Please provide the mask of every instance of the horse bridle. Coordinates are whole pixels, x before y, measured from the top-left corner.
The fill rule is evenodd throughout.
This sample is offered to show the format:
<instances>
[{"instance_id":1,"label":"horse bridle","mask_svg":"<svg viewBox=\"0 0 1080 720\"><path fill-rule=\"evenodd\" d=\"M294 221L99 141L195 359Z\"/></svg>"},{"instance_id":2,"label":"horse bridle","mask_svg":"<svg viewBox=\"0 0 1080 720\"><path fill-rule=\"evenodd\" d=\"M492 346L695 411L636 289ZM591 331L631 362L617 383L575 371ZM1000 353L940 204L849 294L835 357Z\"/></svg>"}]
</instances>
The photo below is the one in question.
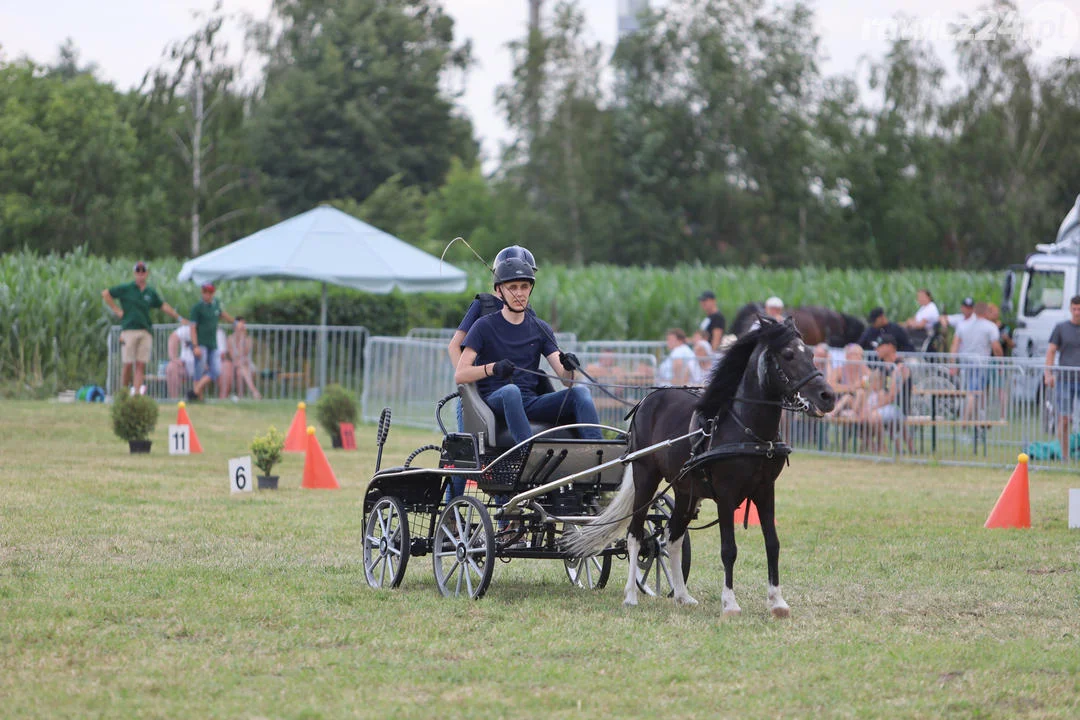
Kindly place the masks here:
<instances>
[{"instance_id":1,"label":"horse bridle","mask_svg":"<svg viewBox=\"0 0 1080 720\"><path fill-rule=\"evenodd\" d=\"M763 454L771 458L775 450L782 445L784 455L790 453L790 448L780 441L779 435L775 440L766 440L759 437L743 420L733 406L737 402L774 406L794 412L808 412L812 405L797 391L816 378L823 377L823 373L816 368L798 381L793 383L777 362L770 356L773 366L781 381L789 388L787 396L778 401L734 396L727 408L727 412L753 442L748 447L744 444L729 444L722 452L728 454ZM691 463L703 446L711 449L712 433L722 412L718 412L716 417L702 420L695 411L691 421L691 428L697 422L700 426L702 435L691 447ZM717 454L714 449L710 454Z\"/></svg>"},{"instance_id":2,"label":"horse bridle","mask_svg":"<svg viewBox=\"0 0 1080 720\"><path fill-rule=\"evenodd\" d=\"M798 391L816 378L823 377L823 373L816 368L798 381L793 383L773 356L770 349L768 360L781 381L787 389L787 393L780 401L751 398L736 396L732 400L752 404L778 406L788 411L808 413L812 406Z\"/></svg>"}]
</instances>

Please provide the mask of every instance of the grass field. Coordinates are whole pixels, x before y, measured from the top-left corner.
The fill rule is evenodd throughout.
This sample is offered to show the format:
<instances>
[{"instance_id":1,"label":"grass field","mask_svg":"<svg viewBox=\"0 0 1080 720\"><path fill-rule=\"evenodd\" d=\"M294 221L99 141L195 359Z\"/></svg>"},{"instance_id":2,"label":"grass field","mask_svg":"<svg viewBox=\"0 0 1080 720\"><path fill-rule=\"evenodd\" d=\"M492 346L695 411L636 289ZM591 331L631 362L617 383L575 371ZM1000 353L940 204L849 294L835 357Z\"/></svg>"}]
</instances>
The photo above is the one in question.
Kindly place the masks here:
<instances>
[{"instance_id":1,"label":"grass field","mask_svg":"<svg viewBox=\"0 0 1080 720\"><path fill-rule=\"evenodd\" d=\"M289 455L280 468L281 490L229 496L226 459L247 453L249 438L272 423L285 430L294 412L291 405L196 405L189 410L206 453L200 456L168 457L164 437L176 407L163 405L152 455L134 457L110 430L107 407L0 401L0 717L459 718L853 717L1070 718L1080 715L1080 531L1066 529L1067 489L1080 481L1062 472L1032 475L1033 530L984 530L982 525L1008 477L1008 471L873 464L796 455L777 485L782 582L793 617L771 621L765 611L764 552L758 530L737 530L740 548L734 584L744 615L725 621L720 611L719 535L715 528L695 533L690 588L701 605L678 609L667 600L645 598L635 610L621 607L625 565L618 561L607 589L594 593L573 589L555 561L500 563L486 597L478 602L442 599L436 592L429 557L414 558L399 591L369 590L359 563L363 491L374 464L374 427L358 428L359 453L326 450L342 488L337 491L301 491L302 455ZM385 456L391 465L434 436L394 427Z\"/></svg>"}]
</instances>

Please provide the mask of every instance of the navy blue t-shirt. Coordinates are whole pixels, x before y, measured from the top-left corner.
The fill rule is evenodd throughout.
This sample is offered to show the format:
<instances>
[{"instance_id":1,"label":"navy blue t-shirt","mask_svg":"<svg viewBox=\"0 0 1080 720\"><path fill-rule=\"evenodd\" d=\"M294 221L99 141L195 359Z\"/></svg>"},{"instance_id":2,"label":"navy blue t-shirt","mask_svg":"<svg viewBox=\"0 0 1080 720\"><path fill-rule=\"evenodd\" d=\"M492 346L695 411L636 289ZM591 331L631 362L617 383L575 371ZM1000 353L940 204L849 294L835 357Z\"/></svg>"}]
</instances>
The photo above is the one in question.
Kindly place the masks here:
<instances>
[{"instance_id":1,"label":"navy blue t-shirt","mask_svg":"<svg viewBox=\"0 0 1080 720\"><path fill-rule=\"evenodd\" d=\"M478 319L467 333L463 346L477 351L477 358L473 364L482 365L504 359L510 360L516 368L538 371L540 358L558 351L549 325L533 315L527 315L521 324L515 325L509 322L499 313L492 313ZM476 383L482 397L486 398L490 393L510 383L516 384L521 390L524 400L537 395L536 389L541 376L515 369L514 374L506 380L495 377L483 378Z\"/></svg>"}]
</instances>

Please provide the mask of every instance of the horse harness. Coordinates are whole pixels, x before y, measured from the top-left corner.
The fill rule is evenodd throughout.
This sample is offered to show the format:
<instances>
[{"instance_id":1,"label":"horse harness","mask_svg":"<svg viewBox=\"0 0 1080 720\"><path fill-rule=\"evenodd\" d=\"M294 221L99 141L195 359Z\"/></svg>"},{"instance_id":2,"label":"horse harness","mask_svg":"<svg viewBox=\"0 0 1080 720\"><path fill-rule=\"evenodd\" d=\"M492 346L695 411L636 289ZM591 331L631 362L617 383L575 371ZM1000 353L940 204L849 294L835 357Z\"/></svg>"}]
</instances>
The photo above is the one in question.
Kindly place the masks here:
<instances>
[{"instance_id":1,"label":"horse harness","mask_svg":"<svg viewBox=\"0 0 1080 720\"><path fill-rule=\"evenodd\" d=\"M792 386L787 397L779 401L758 399L736 396L732 398L730 405L721 408L713 418L703 418L696 409L692 415L689 426L689 432L700 431L700 435L691 445L690 456L678 473L673 485L687 475L696 474L703 483L708 482L703 466L716 462L738 457L762 457L767 459L780 458L789 466L792 447L783 441L778 427L775 439L767 440L760 437L744 422L734 407L735 402L770 405L793 411L807 411L810 404L798 394L798 390L812 380L822 375L821 371L815 370ZM713 433L725 410L750 440L739 442L730 442L712 446ZM791 382L778 364L773 367L785 384ZM747 502L743 520L744 528L748 527L749 507ZM714 497L718 495L712 487Z\"/></svg>"}]
</instances>

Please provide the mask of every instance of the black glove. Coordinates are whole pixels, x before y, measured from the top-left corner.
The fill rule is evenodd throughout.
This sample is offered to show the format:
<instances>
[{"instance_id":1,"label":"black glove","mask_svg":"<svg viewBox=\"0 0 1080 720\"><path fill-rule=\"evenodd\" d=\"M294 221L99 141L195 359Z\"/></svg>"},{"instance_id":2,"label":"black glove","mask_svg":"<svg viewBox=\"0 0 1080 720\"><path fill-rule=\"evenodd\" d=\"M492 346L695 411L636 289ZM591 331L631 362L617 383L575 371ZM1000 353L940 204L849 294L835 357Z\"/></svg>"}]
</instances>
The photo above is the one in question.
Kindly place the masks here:
<instances>
[{"instance_id":1,"label":"black glove","mask_svg":"<svg viewBox=\"0 0 1080 720\"><path fill-rule=\"evenodd\" d=\"M491 372L492 376L502 379L508 379L512 376L514 369L512 362L507 359L501 359L493 364L492 370Z\"/></svg>"},{"instance_id":2,"label":"black glove","mask_svg":"<svg viewBox=\"0 0 1080 720\"><path fill-rule=\"evenodd\" d=\"M566 353L560 351L558 358L560 363L565 369L570 370L580 369L581 365L577 357L574 353Z\"/></svg>"}]
</instances>

